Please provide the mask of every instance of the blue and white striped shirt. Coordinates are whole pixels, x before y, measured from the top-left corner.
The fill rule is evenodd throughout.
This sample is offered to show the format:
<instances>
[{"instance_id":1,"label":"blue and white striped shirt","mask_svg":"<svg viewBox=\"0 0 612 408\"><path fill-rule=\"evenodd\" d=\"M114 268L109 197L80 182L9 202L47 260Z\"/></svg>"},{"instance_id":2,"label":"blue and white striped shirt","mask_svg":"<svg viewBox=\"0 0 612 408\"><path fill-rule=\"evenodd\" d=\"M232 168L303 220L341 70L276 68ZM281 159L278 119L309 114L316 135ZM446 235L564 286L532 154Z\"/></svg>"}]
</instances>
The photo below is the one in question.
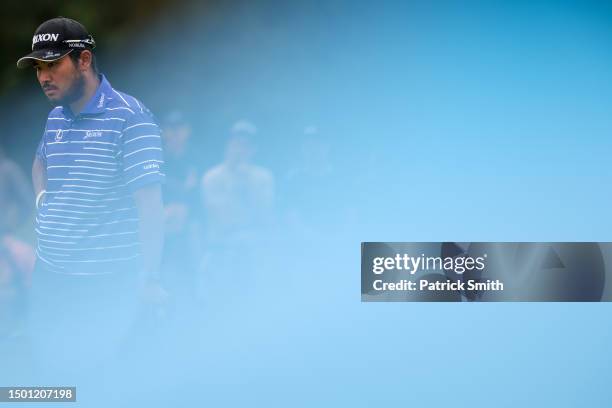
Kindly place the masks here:
<instances>
[{"instance_id":1,"label":"blue and white striped shirt","mask_svg":"<svg viewBox=\"0 0 612 408\"><path fill-rule=\"evenodd\" d=\"M69 107L58 106L50 112L43 137L36 153L45 163L47 175L46 193L36 216L37 248L38 258L50 271L73 274L96 274L119 270L123 266L136 265L140 254L140 242L138 232L138 216L132 193L145 185L164 182L161 134L160 129L150 111L136 98L114 89L102 74L101 81L95 94L80 114L74 116Z\"/></svg>"}]
</instances>

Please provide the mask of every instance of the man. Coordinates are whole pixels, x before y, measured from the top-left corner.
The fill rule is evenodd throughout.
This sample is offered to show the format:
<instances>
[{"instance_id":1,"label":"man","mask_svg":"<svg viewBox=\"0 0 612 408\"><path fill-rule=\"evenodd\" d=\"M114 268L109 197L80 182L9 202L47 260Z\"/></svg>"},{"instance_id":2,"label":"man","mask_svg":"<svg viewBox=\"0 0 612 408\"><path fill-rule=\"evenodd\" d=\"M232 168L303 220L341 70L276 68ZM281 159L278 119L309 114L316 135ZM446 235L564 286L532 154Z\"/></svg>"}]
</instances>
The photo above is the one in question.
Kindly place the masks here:
<instances>
[{"instance_id":1,"label":"man","mask_svg":"<svg viewBox=\"0 0 612 408\"><path fill-rule=\"evenodd\" d=\"M95 41L82 24L69 18L59 17L45 22L38 27L33 37L32 52L16 62L19 68L34 66L39 84L54 107L49 114L43 136L36 153L32 173L36 197L37 266L33 278L33 320L37 334L45 333L45 350L56 342L69 342L88 355L92 355L92 349L108 351L107 346L117 343L129 323L138 279L145 299L153 303L162 301L165 294L158 282L160 259L163 243L163 211L161 185L164 179L160 130L150 111L138 99L114 89L104 75L98 73L94 52Z\"/></svg>"}]
</instances>

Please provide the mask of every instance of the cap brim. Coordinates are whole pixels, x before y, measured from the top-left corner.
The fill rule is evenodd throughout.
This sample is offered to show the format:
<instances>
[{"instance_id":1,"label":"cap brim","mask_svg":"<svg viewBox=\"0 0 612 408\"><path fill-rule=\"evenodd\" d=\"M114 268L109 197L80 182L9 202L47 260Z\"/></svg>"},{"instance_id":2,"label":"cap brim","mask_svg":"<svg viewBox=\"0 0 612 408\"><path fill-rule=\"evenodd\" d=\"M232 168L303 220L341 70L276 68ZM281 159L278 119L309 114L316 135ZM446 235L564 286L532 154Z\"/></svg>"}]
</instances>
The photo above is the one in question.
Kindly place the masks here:
<instances>
[{"instance_id":1,"label":"cap brim","mask_svg":"<svg viewBox=\"0 0 612 408\"><path fill-rule=\"evenodd\" d=\"M17 68L26 68L33 65L34 61L51 62L58 60L68 54L73 50L71 49L53 50L48 49L44 50L38 50L31 53L21 58L17 62Z\"/></svg>"}]
</instances>

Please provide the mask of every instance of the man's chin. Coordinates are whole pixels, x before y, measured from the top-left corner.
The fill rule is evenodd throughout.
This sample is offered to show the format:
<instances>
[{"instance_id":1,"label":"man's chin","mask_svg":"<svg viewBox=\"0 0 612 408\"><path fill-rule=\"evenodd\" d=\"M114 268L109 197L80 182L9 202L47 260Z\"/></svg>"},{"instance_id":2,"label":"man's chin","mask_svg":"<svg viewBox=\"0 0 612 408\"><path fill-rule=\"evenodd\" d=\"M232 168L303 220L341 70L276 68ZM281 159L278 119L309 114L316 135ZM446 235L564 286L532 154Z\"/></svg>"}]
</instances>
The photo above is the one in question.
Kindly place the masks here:
<instances>
[{"instance_id":1,"label":"man's chin","mask_svg":"<svg viewBox=\"0 0 612 408\"><path fill-rule=\"evenodd\" d=\"M49 102L54 105L62 105L63 103L63 98L53 95L48 95L48 94L46 95Z\"/></svg>"}]
</instances>

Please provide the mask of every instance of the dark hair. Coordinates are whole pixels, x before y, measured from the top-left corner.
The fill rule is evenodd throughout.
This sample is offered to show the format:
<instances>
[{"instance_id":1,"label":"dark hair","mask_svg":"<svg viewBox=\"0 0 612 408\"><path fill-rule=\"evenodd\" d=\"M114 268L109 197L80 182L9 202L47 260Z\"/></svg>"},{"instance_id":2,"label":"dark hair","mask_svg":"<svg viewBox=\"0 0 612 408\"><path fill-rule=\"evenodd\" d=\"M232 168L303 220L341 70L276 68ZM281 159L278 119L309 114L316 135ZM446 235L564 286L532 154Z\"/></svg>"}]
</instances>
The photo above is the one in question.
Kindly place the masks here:
<instances>
[{"instance_id":1,"label":"dark hair","mask_svg":"<svg viewBox=\"0 0 612 408\"><path fill-rule=\"evenodd\" d=\"M80 58L81 54L84 50L74 50L73 52L69 53L69 56L75 65L77 65ZM92 68L94 73L97 74L99 73L98 70L96 58L95 54L92 50L88 50L92 53L91 68Z\"/></svg>"}]
</instances>

